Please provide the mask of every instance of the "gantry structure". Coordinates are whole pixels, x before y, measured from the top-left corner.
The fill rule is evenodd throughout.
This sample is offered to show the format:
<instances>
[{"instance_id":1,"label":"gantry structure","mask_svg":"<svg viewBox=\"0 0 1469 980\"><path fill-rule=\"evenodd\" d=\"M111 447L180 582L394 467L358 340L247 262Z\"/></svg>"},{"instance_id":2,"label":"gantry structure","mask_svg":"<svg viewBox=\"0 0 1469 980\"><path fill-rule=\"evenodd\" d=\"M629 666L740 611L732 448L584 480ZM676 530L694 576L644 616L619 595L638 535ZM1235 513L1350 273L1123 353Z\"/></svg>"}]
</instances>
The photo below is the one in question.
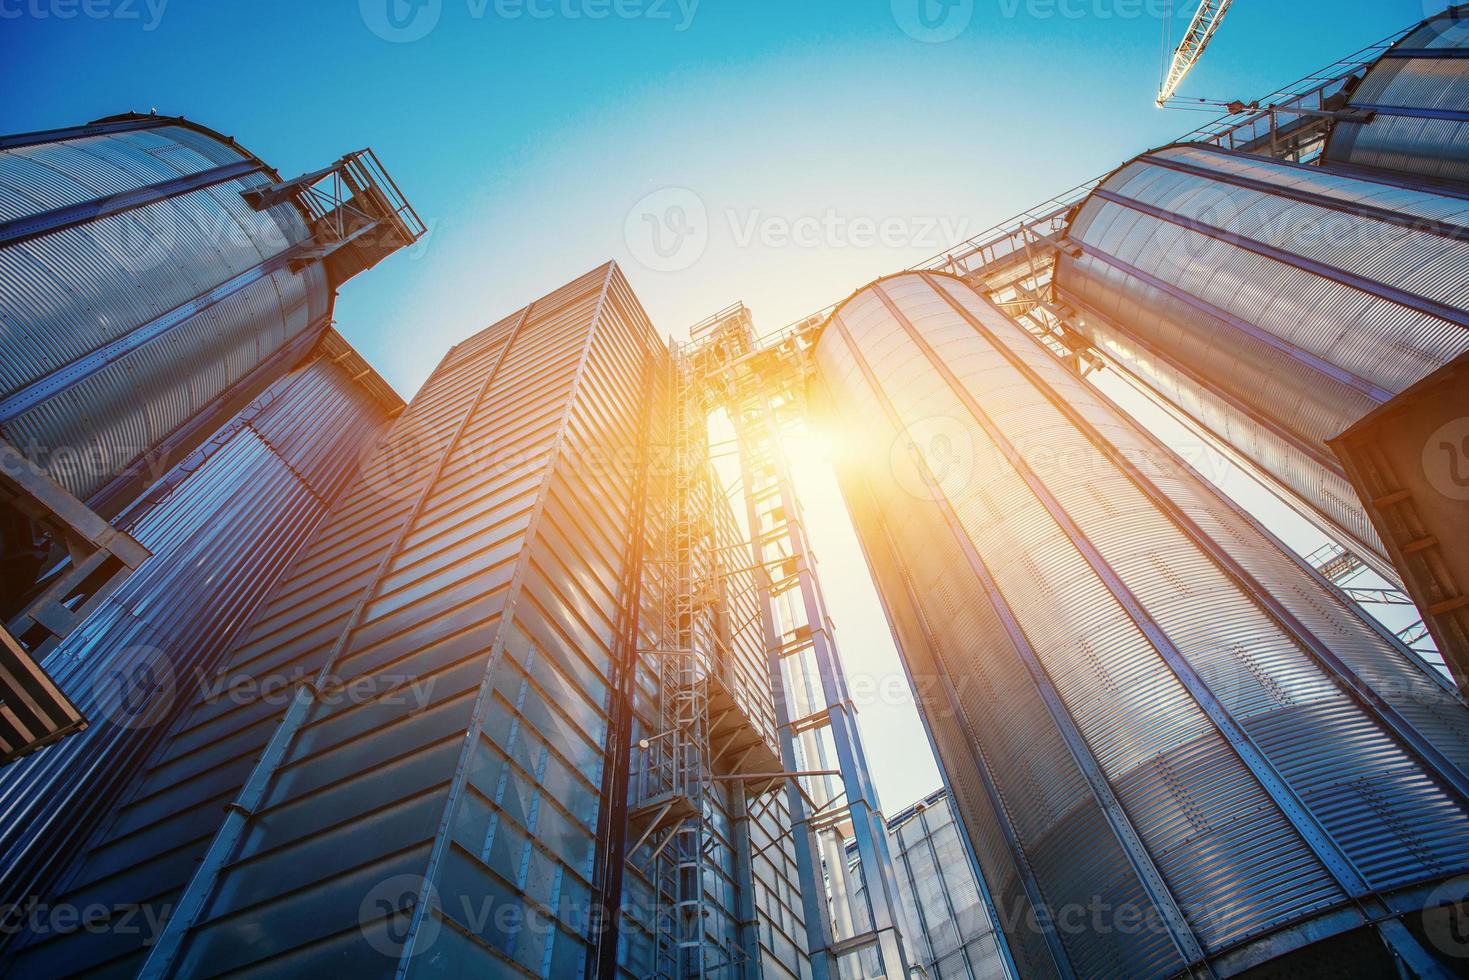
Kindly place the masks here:
<instances>
[{"instance_id":1,"label":"gantry structure","mask_svg":"<svg viewBox=\"0 0 1469 980\"><path fill-rule=\"evenodd\" d=\"M816 980L853 975L908 976L900 907L884 819L857 727L857 720L784 444L786 431L806 415L805 390L812 369L809 329L787 331L779 338L758 338L749 310L739 303L694 326L689 341L672 343L668 371L669 464L655 477L666 528L648 563L658 584L654 613L656 644L641 651L647 670L659 678L658 732L640 742L628 853L635 857L651 846L645 869L657 894L660 975L683 978L726 974L755 959L753 951L734 964L703 943L706 861L713 839L703 801L712 782L732 782L762 811L782 799L790 816L787 834L796 858L808 952ZM775 712L775 731L766 733L722 679L717 665L730 659L731 634L752 627L761 638ZM718 509L728 496L711 461L710 419L724 415L732 425L739 464L745 534L732 542L720 537ZM741 587L754 591L755 622L720 626L717 611L735 606L730 591ZM849 847L862 857L854 867L846 860ZM779 838L762 844L760 851L788 843Z\"/></svg>"}]
</instances>

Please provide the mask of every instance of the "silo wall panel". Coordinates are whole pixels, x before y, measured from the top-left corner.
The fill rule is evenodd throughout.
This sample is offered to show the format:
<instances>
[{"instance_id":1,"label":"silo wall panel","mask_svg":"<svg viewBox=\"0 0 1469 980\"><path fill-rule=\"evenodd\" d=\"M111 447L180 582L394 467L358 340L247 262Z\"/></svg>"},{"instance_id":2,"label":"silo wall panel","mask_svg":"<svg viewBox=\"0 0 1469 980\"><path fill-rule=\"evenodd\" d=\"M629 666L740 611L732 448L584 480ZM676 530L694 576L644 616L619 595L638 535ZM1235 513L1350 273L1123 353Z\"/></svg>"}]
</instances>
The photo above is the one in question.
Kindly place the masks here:
<instances>
[{"instance_id":1,"label":"silo wall panel","mask_svg":"<svg viewBox=\"0 0 1469 980\"><path fill-rule=\"evenodd\" d=\"M1325 441L1469 347L1469 200L1200 146L1176 146L1153 152L1121 168L1074 215L1056 274L1057 296L1077 309L1077 327L1128 370L1250 462L1344 541L1389 568L1385 552L1356 496L1344 492L1345 476Z\"/></svg>"},{"instance_id":2,"label":"silo wall panel","mask_svg":"<svg viewBox=\"0 0 1469 980\"><path fill-rule=\"evenodd\" d=\"M1457 5L1422 24L1400 41L1371 67L1350 97L1350 108L1377 113L1369 122L1340 121L1334 126L1323 155L1328 164L1360 166L1433 179L1469 182L1469 64L1462 56L1469 43L1469 5Z\"/></svg>"},{"instance_id":3,"label":"silo wall panel","mask_svg":"<svg viewBox=\"0 0 1469 980\"><path fill-rule=\"evenodd\" d=\"M1053 916L1125 882L1119 896L1137 907L1175 908L1181 917L1169 930L1136 935L1061 930L1060 951L1080 974L1119 969L1134 975L1168 975L1190 941L1211 958L1338 906L1355 884L1341 879L1338 850L1377 888L1392 890L1469 862L1463 818L1462 775L1469 735L1463 703L1243 516L1212 493L995 309L954 279L908 274L874 284L839 308L816 347L820 372L839 414L863 420L862 448L839 464L843 484L868 491L913 587L902 597L883 586L884 604L915 607L927 626L927 652L941 677L914 679L954 689L968 744L936 739L946 773L976 773L992 782L1001 834L972 835L983 872L1002 908L1022 865ZM938 433L950 454L947 474L927 479L904 447ZM1035 664L997 698L964 700L996 685L999 667L1028 658ZM858 527L871 556L886 552L878 532L867 522ZM994 840L1009 831L1011 861L996 860ZM1010 926L1017 962L1032 937ZM1111 796L1118 807L1078 825ZM1380 698L1392 704L1394 722L1372 705ZM1430 740L1450 759L1424 756ZM1086 829L1067 847L1066 828ZM1081 739L1060 744L1069 725ZM924 702L925 716L945 705ZM1158 878L1138 878L1149 864ZM1086 765L1102 778L1082 779Z\"/></svg>"},{"instance_id":4,"label":"silo wall panel","mask_svg":"<svg viewBox=\"0 0 1469 980\"><path fill-rule=\"evenodd\" d=\"M262 163L253 173L19 241L0 248L0 299L7 355L0 369L0 423L8 439L41 464L67 489L84 501L297 336L324 327L332 299L320 265L260 271L260 264L311 237L304 217L289 203L256 213L240 197L241 191L270 182L274 175ZM3 218L11 221L232 164L260 163L225 139L181 123L0 150L0 199L5 202ZM196 310L187 305L255 269L259 280Z\"/></svg>"},{"instance_id":5,"label":"silo wall panel","mask_svg":"<svg viewBox=\"0 0 1469 980\"><path fill-rule=\"evenodd\" d=\"M575 906L579 878L589 871L601 715L604 625L575 604L576 574L595 576L595 555L558 555L571 569L568 583L537 544L541 519L555 508L551 469L598 327L605 271L529 309L508 335L504 361L481 366L477 389L423 497L365 594L361 614L343 631L329 669L348 683L385 691L401 677L424 683L429 702L417 711L384 698L314 706L271 782L262 808L274 816L258 823L220 879L179 961L184 972L339 960L376 962L382 976L396 972L396 958L373 949L359 926L360 906L369 889L401 872L430 877L440 894L434 920L441 930L474 936L487 963L499 957L537 971L578 945L578 936L560 925L557 895ZM482 918L475 912L483 899L509 905L505 915ZM373 778L387 767L401 768L412 780Z\"/></svg>"},{"instance_id":6,"label":"silo wall panel","mask_svg":"<svg viewBox=\"0 0 1469 980\"><path fill-rule=\"evenodd\" d=\"M49 897L51 901L119 907L140 903L153 910L172 906L192 876L221 822L221 808L235 797L278 724L296 684L317 677L342 628L396 536L477 389L486 360L450 354L427 381L408 410L367 450L315 533L208 675L208 687L191 692L186 708L104 818L102 828ZM21 936L10 958L16 971L66 972L82 970L132 977L146 956L153 935L113 931L101 936ZM511 323L505 322L485 331L476 350L503 348Z\"/></svg>"},{"instance_id":7,"label":"silo wall panel","mask_svg":"<svg viewBox=\"0 0 1469 980\"><path fill-rule=\"evenodd\" d=\"M171 473L120 520L129 532L146 541L154 556L45 661L47 666L85 708L92 725L81 735L4 771L1 790L8 816L4 860L8 901L20 902L55 885L55 875L96 826L193 690L216 667L218 658L311 535L369 443L386 422L388 409L328 359L317 358L281 379ZM282 452L271 442L282 426L309 424L316 449L312 453Z\"/></svg>"}]
</instances>

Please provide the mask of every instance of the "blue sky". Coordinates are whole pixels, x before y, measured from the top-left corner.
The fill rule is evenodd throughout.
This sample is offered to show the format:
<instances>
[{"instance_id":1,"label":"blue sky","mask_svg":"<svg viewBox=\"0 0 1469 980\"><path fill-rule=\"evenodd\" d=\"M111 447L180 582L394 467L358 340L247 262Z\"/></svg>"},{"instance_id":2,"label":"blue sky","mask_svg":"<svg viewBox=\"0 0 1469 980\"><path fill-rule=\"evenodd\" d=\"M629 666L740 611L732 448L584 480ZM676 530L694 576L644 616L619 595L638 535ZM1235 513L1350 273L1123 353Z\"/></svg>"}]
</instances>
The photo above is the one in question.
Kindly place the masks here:
<instances>
[{"instance_id":1,"label":"blue sky","mask_svg":"<svg viewBox=\"0 0 1469 980\"><path fill-rule=\"evenodd\" d=\"M185 115L231 135L288 176L324 165L349 149L372 145L432 230L424 242L344 287L337 309L339 328L401 392L411 394L450 344L609 257L618 259L662 332L672 334L737 299L750 305L763 329L778 327L1191 129L1208 117L1154 109L1165 0L951 0L946 21L940 0L275 0L0 0L0 132L57 127L129 110ZM1208 56L1181 93L1218 98L1257 97L1442 8L1436 0L1238 0ZM892 670L892 651L838 500L828 485L809 494L836 620L852 661L874 671ZM937 784L911 710L877 706L866 717L885 803L894 811ZM661 250L641 219L650 207L692 234ZM919 28L917 4L929 2L933 31Z\"/></svg>"}]
</instances>

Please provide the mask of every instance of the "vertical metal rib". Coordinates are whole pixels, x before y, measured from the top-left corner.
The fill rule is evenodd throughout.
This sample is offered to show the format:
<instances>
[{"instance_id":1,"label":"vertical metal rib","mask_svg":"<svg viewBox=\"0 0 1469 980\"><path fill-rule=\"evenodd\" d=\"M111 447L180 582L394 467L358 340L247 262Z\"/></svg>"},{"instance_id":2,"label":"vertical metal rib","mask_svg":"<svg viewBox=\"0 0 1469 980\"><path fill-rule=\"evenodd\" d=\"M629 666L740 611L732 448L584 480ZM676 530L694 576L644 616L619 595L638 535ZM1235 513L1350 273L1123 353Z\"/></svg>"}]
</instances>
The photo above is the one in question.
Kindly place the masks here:
<instances>
[{"instance_id":1,"label":"vertical metal rib","mask_svg":"<svg viewBox=\"0 0 1469 980\"><path fill-rule=\"evenodd\" d=\"M963 726L967 739L956 747L968 755L981 779L986 798L994 814L1016 873L1029 900L1040 901L1038 885L1021 847L1010 816L1005 810L991 771L979 748L981 744L963 712L951 679L943 668L936 672L950 716ZM1006 967L1006 977L1014 979L1021 975L1002 924L998 903L978 861L971 835L964 826L964 820L932 731L925 725L926 736L945 783L959 840L964 849L982 902L991 920L996 947ZM879 531L890 554L897 559L896 543L890 527L880 509L874 505L867 517ZM916 609L920 603L906 562L895 560L894 565L909 604ZM939 646L926 619L917 615L915 619L925 645L938 657ZM911 689L918 690L910 664L899 657ZM862 489L870 499L875 497L866 476L858 476ZM1037 916L1037 921L1048 931L1053 924L1053 916ZM1064 959L1056 963L1059 971L1067 968ZM829 393L823 378L818 380L821 385ZM1048 954L1055 956L1048 943Z\"/></svg>"},{"instance_id":2,"label":"vertical metal rib","mask_svg":"<svg viewBox=\"0 0 1469 980\"><path fill-rule=\"evenodd\" d=\"M1001 429L926 342L917 337L905 320L904 324L923 353L968 412L998 448L1048 514L1060 526L1079 553L1182 684L1317 857L1350 896L1367 894L1369 887L1356 868L1298 797L1196 670L1031 467Z\"/></svg>"},{"instance_id":3,"label":"vertical metal rib","mask_svg":"<svg viewBox=\"0 0 1469 980\"><path fill-rule=\"evenodd\" d=\"M990 438L1047 513L1067 535L1074 547L1231 747L1239 759L1319 861L1350 897L1359 904L1368 921L1388 920L1364 876L1233 715L1056 498L1000 428L926 341L903 318L900 323L951 391ZM1432 966L1431 959L1408 930L1392 920L1396 927L1382 928L1379 935L1407 962ZM1425 976L1447 976L1440 969L1421 973Z\"/></svg>"},{"instance_id":4,"label":"vertical metal rib","mask_svg":"<svg viewBox=\"0 0 1469 980\"><path fill-rule=\"evenodd\" d=\"M1380 696L1237 561L1195 523L1172 498L1167 495L1072 406L1055 394L1041 377L934 280L931 273L920 273L929 286L963 319L1039 391L1164 514L1229 577L1241 586L1241 591L1288 634L1330 676L1342 678L1346 692L1398 740L1439 782L1469 804L1469 778L1389 703ZM913 337L929 355L930 349L917 336Z\"/></svg>"},{"instance_id":5,"label":"vertical metal rib","mask_svg":"<svg viewBox=\"0 0 1469 980\"><path fill-rule=\"evenodd\" d=\"M909 447L929 489L955 539L1004 628L1011 645L1023 661L1049 713L1152 903L1158 910L1183 961L1190 966L1204 961L1204 951L1173 895L1160 873L1081 732L984 560L961 525L953 507L909 436ZM838 315L832 320L895 429L905 431L900 418ZM890 314L927 357L932 351L907 318L878 283L871 287Z\"/></svg>"},{"instance_id":6,"label":"vertical metal rib","mask_svg":"<svg viewBox=\"0 0 1469 980\"><path fill-rule=\"evenodd\" d=\"M315 698L316 685L302 684L277 728L233 803L226 808L226 814L199 866L138 972L138 980L160 980L173 974L174 963L188 935L247 828L251 816L264 798L276 767L281 763ZM468 426L530 314L531 306L525 307L492 366L470 402L418 493L410 512L393 536L370 580L355 603L320 671L317 679L328 677L401 545L427 501L454 448ZM423 906L420 902L414 913L416 917Z\"/></svg>"}]
</instances>

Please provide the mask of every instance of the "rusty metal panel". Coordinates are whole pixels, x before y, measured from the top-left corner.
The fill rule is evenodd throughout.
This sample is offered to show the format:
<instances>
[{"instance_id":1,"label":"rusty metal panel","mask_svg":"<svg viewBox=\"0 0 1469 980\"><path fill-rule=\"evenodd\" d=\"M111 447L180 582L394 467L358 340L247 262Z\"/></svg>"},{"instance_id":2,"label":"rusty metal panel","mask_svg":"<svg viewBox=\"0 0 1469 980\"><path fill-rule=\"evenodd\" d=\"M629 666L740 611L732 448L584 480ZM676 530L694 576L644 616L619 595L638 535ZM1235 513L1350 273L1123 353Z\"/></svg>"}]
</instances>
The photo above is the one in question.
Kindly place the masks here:
<instances>
[{"instance_id":1,"label":"rusty metal panel","mask_svg":"<svg viewBox=\"0 0 1469 980\"><path fill-rule=\"evenodd\" d=\"M1297 929L1364 889L1386 893L1469 867L1468 712L1456 696L1255 525L971 289L949 276L904 274L864 289L838 309L816 345L820 374L838 416L863 421L837 465L845 493L870 503L854 511L863 543L910 660L932 670L913 677L939 755L1022 975L1056 970L1056 957L1077 974L1171 975L1192 945L1212 961L1267 937L1275 956L1301 940ZM1019 893L1061 922L1094 899L1180 921L1145 935L1061 927L1048 950L1016 918Z\"/></svg>"},{"instance_id":2,"label":"rusty metal panel","mask_svg":"<svg viewBox=\"0 0 1469 980\"><path fill-rule=\"evenodd\" d=\"M1386 552L1325 441L1469 347L1469 204L1463 198L1200 146L1181 145L1157 150L1125 165L1105 181L1074 214L1056 272L1057 295L1076 312L1074 325L1101 349L1292 498L1327 531L1392 576Z\"/></svg>"},{"instance_id":3,"label":"rusty metal panel","mask_svg":"<svg viewBox=\"0 0 1469 980\"><path fill-rule=\"evenodd\" d=\"M1334 125L1323 154L1328 164L1360 166L1433 179L1469 181L1469 62L1463 58L1469 43L1469 5L1460 4L1428 19L1387 51L1351 93L1349 107L1355 111L1376 113L1368 122L1341 120Z\"/></svg>"},{"instance_id":4,"label":"rusty metal panel","mask_svg":"<svg viewBox=\"0 0 1469 980\"><path fill-rule=\"evenodd\" d=\"M119 518L119 525L145 543L154 555L44 662L93 722L83 734L6 770L0 776L0 804L6 813L0 883L7 909L23 908L27 899L55 888L57 874L109 812L189 698L314 531L346 481L357 471L361 454L401 403L384 388L371 390L336 358L349 347L336 334L309 363L276 382L218 433L179 464Z\"/></svg>"},{"instance_id":5,"label":"rusty metal panel","mask_svg":"<svg viewBox=\"0 0 1469 980\"><path fill-rule=\"evenodd\" d=\"M1469 356L1459 357L1330 441L1387 547L1438 648L1462 690L1469 690L1469 549Z\"/></svg>"}]
</instances>

